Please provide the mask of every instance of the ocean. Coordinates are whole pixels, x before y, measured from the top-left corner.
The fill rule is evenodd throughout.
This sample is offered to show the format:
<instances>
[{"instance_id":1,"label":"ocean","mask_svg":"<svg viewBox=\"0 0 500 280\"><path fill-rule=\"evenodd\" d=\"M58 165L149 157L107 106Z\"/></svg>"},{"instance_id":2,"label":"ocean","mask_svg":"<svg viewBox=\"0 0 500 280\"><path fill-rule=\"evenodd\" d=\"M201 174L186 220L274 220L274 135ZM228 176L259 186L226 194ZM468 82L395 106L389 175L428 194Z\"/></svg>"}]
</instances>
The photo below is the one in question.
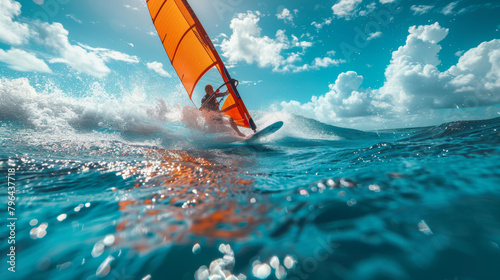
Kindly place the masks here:
<instances>
[{"instance_id":1,"label":"ocean","mask_svg":"<svg viewBox=\"0 0 500 280\"><path fill-rule=\"evenodd\" d=\"M496 279L500 274L500 118L472 121L460 121L422 128L363 131L337 127L285 112L253 112L259 128L281 119L285 124L279 132L252 145L236 142L237 138L225 132L211 133L215 128L204 120L195 109L158 102L152 106L134 100L97 96L69 97L59 92L42 93L31 87L26 79L4 80L0 89L2 101L0 106L1 220L2 279L312 279ZM13 250L16 273L8 270ZM15 187L16 192L9 194L8 183ZM15 228L4 226L14 222Z\"/></svg>"}]
</instances>

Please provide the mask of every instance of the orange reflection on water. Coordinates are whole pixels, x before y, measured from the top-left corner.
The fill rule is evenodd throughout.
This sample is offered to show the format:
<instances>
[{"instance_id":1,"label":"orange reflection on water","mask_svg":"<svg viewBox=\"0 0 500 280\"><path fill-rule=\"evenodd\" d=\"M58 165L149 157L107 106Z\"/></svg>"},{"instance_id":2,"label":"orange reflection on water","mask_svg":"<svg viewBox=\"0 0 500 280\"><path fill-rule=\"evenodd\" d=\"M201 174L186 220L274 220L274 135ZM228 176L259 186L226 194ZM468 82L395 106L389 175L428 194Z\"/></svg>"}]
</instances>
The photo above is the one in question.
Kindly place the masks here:
<instances>
[{"instance_id":1,"label":"orange reflection on water","mask_svg":"<svg viewBox=\"0 0 500 280\"><path fill-rule=\"evenodd\" d=\"M268 207L261 203L259 207L249 202L250 198L245 195L253 184L253 180L243 178L243 173L233 168L225 167L201 157L195 157L184 151L160 150L149 150L149 155L161 159L149 162L142 167L130 167L119 174L125 177L136 175L140 178L130 193L135 189L151 188L151 193L141 197L133 197L122 200L118 203L123 219L115 226L118 232L134 232L133 228L148 231L149 236L153 235L164 243L187 243L190 239L202 237L215 240L222 239L226 240L247 238L255 228L266 220L264 217ZM150 249L147 240L140 240L131 246L139 251Z\"/></svg>"}]
</instances>

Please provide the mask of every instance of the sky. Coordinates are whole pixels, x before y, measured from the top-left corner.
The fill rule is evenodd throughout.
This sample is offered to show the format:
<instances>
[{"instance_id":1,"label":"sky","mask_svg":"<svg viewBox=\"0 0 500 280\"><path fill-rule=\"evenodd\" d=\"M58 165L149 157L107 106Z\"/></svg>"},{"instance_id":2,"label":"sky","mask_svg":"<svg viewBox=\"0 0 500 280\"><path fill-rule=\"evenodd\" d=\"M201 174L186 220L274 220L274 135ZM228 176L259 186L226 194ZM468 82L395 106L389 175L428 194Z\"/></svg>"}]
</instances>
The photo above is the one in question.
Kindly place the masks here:
<instances>
[{"instance_id":1,"label":"sky","mask_svg":"<svg viewBox=\"0 0 500 280\"><path fill-rule=\"evenodd\" d=\"M342 0L320 1L280 0L254 1L232 0L190 0L191 4L229 69L232 76L240 81L240 92L249 110L294 113L326 123L346 127L369 129L421 126L465 119L484 119L500 116L500 2L492 0L431 1L427 0ZM191 104L170 64L153 25L144 0L28 0L22 1L0 0L0 81L27 79L30 85L38 90L54 86L66 94L81 97L98 88L109 94L119 95L138 87L152 100L159 98L184 105Z\"/></svg>"}]
</instances>

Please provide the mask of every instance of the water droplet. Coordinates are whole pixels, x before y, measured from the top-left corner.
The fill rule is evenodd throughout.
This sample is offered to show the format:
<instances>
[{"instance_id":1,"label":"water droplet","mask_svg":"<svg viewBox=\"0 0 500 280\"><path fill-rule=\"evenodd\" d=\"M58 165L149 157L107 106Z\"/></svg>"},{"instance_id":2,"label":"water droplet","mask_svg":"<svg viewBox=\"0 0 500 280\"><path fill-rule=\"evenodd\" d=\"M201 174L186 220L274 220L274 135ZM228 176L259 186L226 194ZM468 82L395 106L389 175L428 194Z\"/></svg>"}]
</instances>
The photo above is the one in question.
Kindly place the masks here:
<instances>
[{"instance_id":1,"label":"water droplet","mask_svg":"<svg viewBox=\"0 0 500 280\"><path fill-rule=\"evenodd\" d=\"M201 250L201 246L197 243L193 246L192 250L193 254L198 254Z\"/></svg>"},{"instance_id":2,"label":"water droplet","mask_svg":"<svg viewBox=\"0 0 500 280\"><path fill-rule=\"evenodd\" d=\"M194 278L197 280L206 280L210 276L210 272L206 266L201 266L195 273Z\"/></svg>"},{"instance_id":3,"label":"water droplet","mask_svg":"<svg viewBox=\"0 0 500 280\"><path fill-rule=\"evenodd\" d=\"M284 260L284 264L287 269L292 269L294 266L296 262L296 260L292 257L287 255Z\"/></svg>"},{"instance_id":4,"label":"water droplet","mask_svg":"<svg viewBox=\"0 0 500 280\"><path fill-rule=\"evenodd\" d=\"M376 192L380 192L381 190L380 186L376 185L370 185L369 188L370 190Z\"/></svg>"},{"instance_id":5,"label":"water droplet","mask_svg":"<svg viewBox=\"0 0 500 280\"><path fill-rule=\"evenodd\" d=\"M114 235L110 234L108 236L107 234L103 241L104 245L109 246L110 246L114 243L115 239Z\"/></svg>"},{"instance_id":6,"label":"water droplet","mask_svg":"<svg viewBox=\"0 0 500 280\"><path fill-rule=\"evenodd\" d=\"M103 242L99 241L94 246L91 254L94 258L98 257L103 253L105 246Z\"/></svg>"},{"instance_id":7,"label":"water droplet","mask_svg":"<svg viewBox=\"0 0 500 280\"><path fill-rule=\"evenodd\" d=\"M111 263L114 259L112 256L108 256L101 264L98 268L96 272L96 275L99 277L104 277L109 274L109 273L111 269L110 265Z\"/></svg>"},{"instance_id":8,"label":"water droplet","mask_svg":"<svg viewBox=\"0 0 500 280\"><path fill-rule=\"evenodd\" d=\"M276 278L282 280L280 279L285 279L287 274L285 269L284 267L280 265L276 270L275 273Z\"/></svg>"},{"instance_id":9,"label":"water droplet","mask_svg":"<svg viewBox=\"0 0 500 280\"><path fill-rule=\"evenodd\" d=\"M67 218L67 214L60 214L57 218L58 221L62 221L66 219Z\"/></svg>"},{"instance_id":10,"label":"water droplet","mask_svg":"<svg viewBox=\"0 0 500 280\"><path fill-rule=\"evenodd\" d=\"M46 231L42 229L43 230L39 230L36 236L41 239L41 238L45 237L45 236L47 233L47 231Z\"/></svg>"},{"instance_id":11,"label":"water droplet","mask_svg":"<svg viewBox=\"0 0 500 280\"><path fill-rule=\"evenodd\" d=\"M419 231L421 231L423 233L427 235L432 235L433 233L424 220L421 220L418 224Z\"/></svg>"},{"instance_id":12,"label":"water droplet","mask_svg":"<svg viewBox=\"0 0 500 280\"><path fill-rule=\"evenodd\" d=\"M254 276L261 279L265 279L266 278L270 275L271 271L271 267L266 263L262 264L260 264L253 267L252 272Z\"/></svg>"},{"instance_id":13,"label":"water droplet","mask_svg":"<svg viewBox=\"0 0 500 280\"><path fill-rule=\"evenodd\" d=\"M270 261L270 264L272 268L277 269L279 268L280 262L278 258L279 257L273 256Z\"/></svg>"}]
</instances>

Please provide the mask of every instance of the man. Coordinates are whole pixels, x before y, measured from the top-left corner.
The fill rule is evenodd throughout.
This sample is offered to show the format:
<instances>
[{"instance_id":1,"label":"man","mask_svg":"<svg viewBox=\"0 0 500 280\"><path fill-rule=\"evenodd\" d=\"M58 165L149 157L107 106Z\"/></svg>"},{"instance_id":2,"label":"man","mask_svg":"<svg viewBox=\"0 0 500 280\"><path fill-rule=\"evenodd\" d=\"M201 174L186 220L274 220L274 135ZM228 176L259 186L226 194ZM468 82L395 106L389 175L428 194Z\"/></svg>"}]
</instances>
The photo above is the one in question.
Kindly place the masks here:
<instances>
[{"instance_id":1,"label":"man","mask_svg":"<svg viewBox=\"0 0 500 280\"><path fill-rule=\"evenodd\" d=\"M230 125L240 137L247 137L239 131L238 127L232 118L224 115L219 110L220 105L216 98L224 97L230 93L226 92L214 92L213 85L207 84L205 88L206 95L202 98L201 103L202 104L200 110L203 110L212 112L215 114L210 118L214 121L222 123L226 123Z\"/></svg>"}]
</instances>

